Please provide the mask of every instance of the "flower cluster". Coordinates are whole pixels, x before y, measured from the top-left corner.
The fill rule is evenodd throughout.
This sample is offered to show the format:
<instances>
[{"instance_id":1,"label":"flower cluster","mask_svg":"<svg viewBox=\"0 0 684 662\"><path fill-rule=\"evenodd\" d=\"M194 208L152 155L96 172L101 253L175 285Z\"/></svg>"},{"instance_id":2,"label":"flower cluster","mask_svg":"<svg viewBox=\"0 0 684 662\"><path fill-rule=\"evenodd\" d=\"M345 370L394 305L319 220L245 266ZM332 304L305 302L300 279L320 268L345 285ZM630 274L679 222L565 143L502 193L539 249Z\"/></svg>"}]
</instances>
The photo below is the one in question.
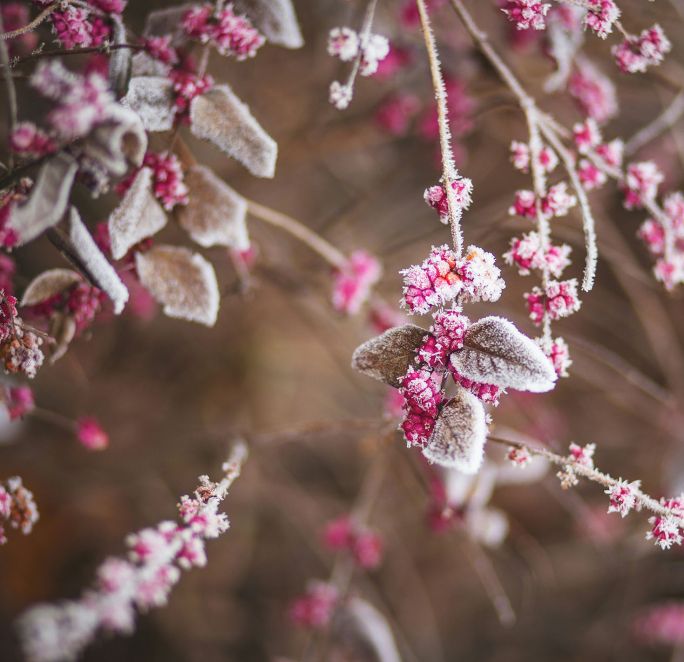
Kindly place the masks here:
<instances>
[{"instance_id":1,"label":"flower cluster","mask_svg":"<svg viewBox=\"0 0 684 662\"><path fill-rule=\"evenodd\" d=\"M258 32L246 16L236 14L232 4L228 4L219 11L215 11L213 4L192 7L182 17L182 27L188 36L198 40L202 43L213 45L220 54L233 56L239 61L254 57L265 41L264 37Z\"/></svg>"},{"instance_id":2,"label":"flower cluster","mask_svg":"<svg viewBox=\"0 0 684 662\"><path fill-rule=\"evenodd\" d=\"M531 29L540 30L544 30L546 26L545 18L551 6L549 3L544 3L537 0L506 0L501 10L506 14L510 21L514 23L517 30L527 30Z\"/></svg>"},{"instance_id":3,"label":"flower cluster","mask_svg":"<svg viewBox=\"0 0 684 662\"><path fill-rule=\"evenodd\" d=\"M33 410L35 406L33 391L29 386L5 386L3 392L3 398L9 417L13 421L22 418Z\"/></svg>"},{"instance_id":4,"label":"flower cluster","mask_svg":"<svg viewBox=\"0 0 684 662\"><path fill-rule=\"evenodd\" d=\"M351 516L343 516L327 523L323 533L323 541L326 547L335 551L348 551L359 566L365 569L374 569L382 562L383 546L382 537L376 532L364 526L359 526Z\"/></svg>"},{"instance_id":5,"label":"flower cluster","mask_svg":"<svg viewBox=\"0 0 684 662\"><path fill-rule=\"evenodd\" d=\"M22 122L17 124L9 137L9 143L10 147L14 153L20 156L38 158L54 152L56 146L47 134L31 122Z\"/></svg>"},{"instance_id":6,"label":"flower cluster","mask_svg":"<svg viewBox=\"0 0 684 662\"><path fill-rule=\"evenodd\" d=\"M357 250L351 254L350 258L343 268L335 271L332 298L333 307L338 311L350 315L357 314L368 299L372 288L378 281L382 272L380 262L374 256L363 250Z\"/></svg>"},{"instance_id":7,"label":"flower cluster","mask_svg":"<svg viewBox=\"0 0 684 662\"><path fill-rule=\"evenodd\" d=\"M582 111L598 123L603 124L615 116L618 111L617 95L614 83L606 76L589 60L582 58L577 58L573 69L568 80L568 92L576 101Z\"/></svg>"},{"instance_id":8,"label":"flower cluster","mask_svg":"<svg viewBox=\"0 0 684 662\"><path fill-rule=\"evenodd\" d=\"M640 481L627 482L621 479L616 484L609 487L604 491L609 497L609 504L608 513L618 513L624 518L633 509L640 510L640 505L637 499L636 493L640 487Z\"/></svg>"},{"instance_id":9,"label":"flower cluster","mask_svg":"<svg viewBox=\"0 0 684 662\"><path fill-rule=\"evenodd\" d=\"M587 11L584 18L584 23L585 27L591 30L598 36L604 40L612 31L613 26L620 16L620 11L614 0L589 0Z\"/></svg>"},{"instance_id":10,"label":"flower cluster","mask_svg":"<svg viewBox=\"0 0 684 662\"><path fill-rule=\"evenodd\" d=\"M660 26L656 24L649 28L642 31L638 36L634 35L628 36L623 42L612 49L612 53L621 71L629 73L645 72L649 66L659 65L663 61L664 57L671 49L671 44Z\"/></svg>"},{"instance_id":11,"label":"flower cluster","mask_svg":"<svg viewBox=\"0 0 684 662\"><path fill-rule=\"evenodd\" d=\"M684 494L674 498L661 498L660 504L672 512L669 514L650 517L648 521L652 526L651 530L647 532L646 539L651 540L663 550L668 549L673 545L681 545L683 540L682 533L682 520L684 517Z\"/></svg>"},{"instance_id":12,"label":"flower cluster","mask_svg":"<svg viewBox=\"0 0 684 662\"><path fill-rule=\"evenodd\" d=\"M32 531L34 525L40 518L32 492L25 488L20 477L13 477L6 480L4 484L0 484L0 519L8 523L11 528L20 530L25 536ZM5 544L7 540L4 526L0 524L0 545Z\"/></svg>"},{"instance_id":13,"label":"flower cluster","mask_svg":"<svg viewBox=\"0 0 684 662\"><path fill-rule=\"evenodd\" d=\"M18 316L16 305L17 301L15 297L6 295L0 290L0 359L6 372L10 374L23 374L30 378L35 377L44 360L44 355L41 346L43 342L41 338L31 330L26 329L22 321Z\"/></svg>"},{"instance_id":14,"label":"flower cluster","mask_svg":"<svg viewBox=\"0 0 684 662\"><path fill-rule=\"evenodd\" d=\"M339 600L339 593L333 585L324 582L316 581L310 584L305 594L295 599L289 608L289 617L296 626L312 629L321 629L327 626L331 620Z\"/></svg>"},{"instance_id":15,"label":"flower cluster","mask_svg":"<svg viewBox=\"0 0 684 662\"><path fill-rule=\"evenodd\" d=\"M576 205L577 201L576 197L568 192L567 182L560 182L551 186L539 202L539 212L547 218L566 216L570 210ZM513 205L509 209L509 214L532 219L537 218L537 197L533 191L523 189L516 191Z\"/></svg>"},{"instance_id":16,"label":"flower cluster","mask_svg":"<svg viewBox=\"0 0 684 662\"><path fill-rule=\"evenodd\" d=\"M645 161L643 162L631 163L627 166L624 181L623 188L625 196L624 201L625 208L630 210L642 207L646 204L654 201L658 193L658 189L664 178L663 174L658 167L653 161Z\"/></svg>"},{"instance_id":17,"label":"flower cluster","mask_svg":"<svg viewBox=\"0 0 684 662\"><path fill-rule=\"evenodd\" d=\"M176 117L184 121L189 121L188 116L191 101L213 87L214 82L212 77L207 74L201 76L193 72L180 69L173 69L169 74L172 82L175 96L174 103L176 113Z\"/></svg>"},{"instance_id":18,"label":"flower cluster","mask_svg":"<svg viewBox=\"0 0 684 662\"><path fill-rule=\"evenodd\" d=\"M511 249L503 255L505 262L510 265L517 267L520 275L529 275L532 270L545 271L558 278L570 263L569 256L571 249L567 244L555 245L549 244L544 250L539 234L533 231L522 235L521 239L516 237L511 239Z\"/></svg>"},{"instance_id":19,"label":"flower cluster","mask_svg":"<svg viewBox=\"0 0 684 662\"><path fill-rule=\"evenodd\" d=\"M460 258L446 245L433 247L429 256L419 265L414 265L401 271L404 281L402 305L412 313L425 314L433 307L443 305L460 297L463 301L496 301L500 297L505 284L501 278L499 269L494 265L494 256L475 246L469 246L464 256Z\"/></svg>"},{"instance_id":20,"label":"flower cluster","mask_svg":"<svg viewBox=\"0 0 684 662\"><path fill-rule=\"evenodd\" d=\"M547 315L552 320L557 320L571 315L579 310L581 303L578 296L576 278L563 281L550 280L544 291L539 287L534 287L531 292L525 294L530 317L536 325L541 325Z\"/></svg>"},{"instance_id":21,"label":"flower cluster","mask_svg":"<svg viewBox=\"0 0 684 662\"><path fill-rule=\"evenodd\" d=\"M424 192L424 199L427 204L438 212L441 221L446 224L449 220L449 204L446 189L440 184L427 188ZM457 209L453 211L459 216L463 210L468 208L472 201L472 195L473 185L470 179L458 176L450 184L454 193L453 196Z\"/></svg>"},{"instance_id":22,"label":"flower cluster","mask_svg":"<svg viewBox=\"0 0 684 662\"><path fill-rule=\"evenodd\" d=\"M178 504L179 522L165 521L153 528L147 528L128 536L126 542L129 549L128 558L109 558L97 570L97 584L93 589L85 592L80 600L67 601L56 605L47 604L34 607L24 614L20 623L23 644L27 657L38 662L74 658L93 638L99 628L110 632L127 633L132 632L136 609L143 611L166 604L170 591L180 578L180 570L204 566L206 562L205 541L217 537L228 529L229 524L225 514L219 512L218 508L233 481L239 474L246 452L244 445L239 445L223 468L225 476L220 483L211 482L207 476L200 477L200 483L193 496L183 496Z\"/></svg>"},{"instance_id":23,"label":"flower cluster","mask_svg":"<svg viewBox=\"0 0 684 662\"><path fill-rule=\"evenodd\" d=\"M589 191L602 187L607 180L607 172L618 172L622 166L624 144L619 138L605 144L600 130L595 120L589 116L584 122L576 123L573 128L573 139L578 152L586 158L581 158L577 165L577 174L585 190Z\"/></svg>"},{"instance_id":24,"label":"flower cluster","mask_svg":"<svg viewBox=\"0 0 684 662\"><path fill-rule=\"evenodd\" d=\"M83 7L67 6L63 10L53 11L50 17L56 39L66 49L82 48L102 45L111 36L111 28L103 19Z\"/></svg>"}]
</instances>

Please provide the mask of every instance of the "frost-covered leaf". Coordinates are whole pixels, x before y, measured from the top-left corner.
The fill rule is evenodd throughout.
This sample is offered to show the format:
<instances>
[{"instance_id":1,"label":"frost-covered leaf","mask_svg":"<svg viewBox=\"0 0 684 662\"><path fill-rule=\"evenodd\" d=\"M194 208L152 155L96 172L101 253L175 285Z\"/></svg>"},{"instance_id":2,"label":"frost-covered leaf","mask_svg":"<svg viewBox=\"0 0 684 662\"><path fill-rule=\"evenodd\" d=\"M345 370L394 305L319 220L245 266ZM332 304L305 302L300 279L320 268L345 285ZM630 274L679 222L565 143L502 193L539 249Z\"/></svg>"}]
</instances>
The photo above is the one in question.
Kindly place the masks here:
<instances>
[{"instance_id":1,"label":"frost-covered leaf","mask_svg":"<svg viewBox=\"0 0 684 662\"><path fill-rule=\"evenodd\" d=\"M154 235L166 225L167 217L164 211L152 193L151 187L153 175L151 168L143 167L139 172L117 208L111 214L108 221L112 257L117 260L123 258L132 246L146 238Z\"/></svg>"},{"instance_id":2,"label":"frost-covered leaf","mask_svg":"<svg viewBox=\"0 0 684 662\"><path fill-rule=\"evenodd\" d=\"M144 51L141 51L132 56L132 63L131 74L133 77L144 76L151 76L155 77L160 76L168 76L171 66L159 60L152 57Z\"/></svg>"},{"instance_id":3,"label":"frost-covered leaf","mask_svg":"<svg viewBox=\"0 0 684 662\"><path fill-rule=\"evenodd\" d=\"M291 0L235 0L234 5L238 13L245 13L256 27L266 38L269 42L289 48L294 49L302 47L304 43L295 12Z\"/></svg>"},{"instance_id":4,"label":"frost-covered leaf","mask_svg":"<svg viewBox=\"0 0 684 662\"><path fill-rule=\"evenodd\" d=\"M335 619L335 638L339 640L352 655L354 660L373 660L377 662L402 662L400 657L392 630L383 614L368 602L358 597L352 597L338 612Z\"/></svg>"},{"instance_id":5,"label":"frost-covered leaf","mask_svg":"<svg viewBox=\"0 0 684 662\"><path fill-rule=\"evenodd\" d=\"M35 305L44 301L64 291L73 285L82 281L81 275L71 269L55 268L44 272L40 274L31 281L25 290L20 303L22 307Z\"/></svg>"},{"instance_id":6,"label":"frost-covered leaf","mask_svg":"<svg viewBox=\"0 0 684 662\"><path fill-rule=\"evenodd\" d=\"M68 235L74 252L84 266L96 286L104 292L112 300L115 314L120 314L129 298L129 294L127 289L120 279L115 270L100 250L90 233L82 221L76 209L72 206L70 210L68 224Z\"/></svg>"},{"instance_id":7,"label":"frost-covered leaf","mask_svg":"<svg viewBox=\"0 0 684 662\"><path fill-rule=\"evenodd\" d=\"M70 315L66 315L58 313L51 316L50 323L49 334L56 341L52 347L49 360L52 365L61 358L67 351L76 334L76 323L74 318Z\"/></svg>"},{"instance_id":8,"label":"frost-covered leaf","mask_svg":"<svg viewBox=\"0 0 684 662\"><path fill-rule=\"evenodd\" d=\"M536 343L522 333L508 320L498 317L486 317L473 324L465 334L463 350L451 354L451 363L460 375L475 381L494 385L503 388L511 388L524 391L543 392L553 389L557 377L551 362Z\"/></svg>"},{"instance_id":9,"label":"frost-covered leaf","mask_svg":"<svg viewBox=\"0 0 684 662\"><path fill-rule=\"evenodd\" d=\"M446 502L451 505L457 507L480 508L486 505L490 501L496 486L496 479L497 473L496 468L487 458L476 475L466 474L452 468L440 467L440 473L445 490Z\"/></svg>"},{"instance_id":10,"label":"frost-covered leaf","mask_svg":"<svg viewBox=\"0 0 684 662\"><path fill-rule=\"evenodd\" d=\"M238 98L227 85L219 85L193 99L190 106L191 132L199 138L209 140L227 154L241 163L255 176L270 178L274 176L277 153L277 144L264 130L252 115L247 105Z\"/></svg>"},{"instance_id":11,"label":"frost-covered leaf","mask_svg":"<svg viewBox=\"0 0 684 662\"><path fill-rule=\"evenodd\" d=\"M28 200L14 210L10 217L11 226L17 232L20 244L25 244L38 236L45 230L57 224L65 214L67 207L72 186L78 167L74 157L61 152L49 160L40 168L35 184L30 192Z\"/></svg>"},{"instance_id":12,"label":"frost-covered leaf","mask_svg":"<svg viewBox=\"0 0 684 662\"><path fill-rule=\"evenodd\" d=\"M438 418L430 440L422 452L427 459L440 465L453 468L467 474L477 473L483 461L483 451L487 433L486 417L483 405L476 397L464 389L459 387L455 396L445 404Z\"/></svg>"},{"instance_id":13,"label":"frost-covered leaf","mask_svg":"<svg viewBox=\"0 0 684 662\"><path fill-rule=\"evenodd\" d=\"M156 10L149 13L146 19L144 30L144 36L159 36L172 35L171 45L175 47L182 45L187 39L187 37L182 29L182 19L185 13L196 5L189 3L169 8Z\"/></svg>"},{"instance_id":14,"label":"frost-covered leaf","mask_svg":"<svg viewBox=\"0 0 684 662\"><path fill-rule=\"evenodd\" d=\"M119 104L112 104L108 107L106 119L98 125L84 141L83 146L84 154L113 176L123 176L131 166L140 166L147 148L147 136L142 121L136 112Z\"/></svg>"},{"instance_id":15,"label":"frost-covered leaf","mask_svg":"<svg viewBox=\"0 0 684 662\"><path fill-rule=\"evenodd\" d=\"M192 252L186 248L165 245L155 247L147 253L136 253L136 265L140 280L158 302L164 306L164 313L168 316L197 322L212 327L216 321L219 305L219 291L216 276L212 265L202 256Z\"/></svg>"},{"instance_id":16,"label":"frost-covered leaf","mask_svg":"<svg viewBox=\"0 0 684 662\"><path fill-rule=\"evenodd\" d=\"M372 378L383 382L396 388L414 361L416 351L427 332L418 326L408 324L392 328L360 345L355 351L352 357L352 368Z\"/></svg>"},{"instance_id":17,"label":"frost-covered leaf","mask_svg":"<svg viewBox=\"0 0 684 662\"><path fill-rule=\"evenodd\" d=\"M160 76L134 76L130 81L127 93L120 103L136 112L140 117L145 130L154 132L170 130L173 126L175 114L173 91L173 83L167 78Z\"/></svg>"},{"instance_id":18,"label":"frost-covered leaf","mask_svg":"<svg viewBox=\"0 0 684 662\"><path fill-rule=\"evenodd\" d=\"M249 249L249 240L246 223L247 203L244 199L207 167L197 165L189 168L184 180L189 190L189 203L178 208L177 215L180 224L195 242L204 247L219 245L233 248L239 251Z\"/></svg>"},{"instance_id":19,"label":"frost-covered leaf","mask_svg":"<svg viewBox=\"0 0 684 662\"><path fill-rule=\"evenodd\" d=\"M130 48L117 48L112 50L109 59L109 79L110 85L116 94L117 98L123 97L126 93L131 73L131 54L132 52ZM112 23L112 35L110 40L114 44L127 44L126 29L120 16L112 12L108 18Z\"/></svg>"}]
</instances>

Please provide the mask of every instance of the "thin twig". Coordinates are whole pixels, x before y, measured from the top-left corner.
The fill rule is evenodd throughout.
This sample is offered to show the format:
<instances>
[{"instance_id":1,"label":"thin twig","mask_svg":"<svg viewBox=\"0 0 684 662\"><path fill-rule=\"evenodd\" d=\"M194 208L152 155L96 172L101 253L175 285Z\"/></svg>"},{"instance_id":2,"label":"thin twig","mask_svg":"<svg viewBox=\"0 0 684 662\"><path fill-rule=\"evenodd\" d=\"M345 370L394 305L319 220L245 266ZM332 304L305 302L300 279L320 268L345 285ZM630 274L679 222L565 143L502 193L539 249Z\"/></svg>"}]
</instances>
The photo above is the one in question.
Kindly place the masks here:
<instances>
[{"instance_id":1,"label":"thin twig","mask_svg":"<svg viewBox=\"0 0 684 662\"><path fill-rule=\"evenodd\" d=\"M662 133L672 128L681 119L684 114L684 91L676 95L668 106L664 109L662 113L632 136L625 144L623 152L627 155L632 155L642 147L656 138Z\"/></svg>"},{"instance_id":2,"label":"thin twig","mask_svg":"<svg viewBox=\"0 0 684 662\"><path fill-rule=\"evenodd\" d=\"M60 0L48 6L34 19L28 24L13 31L0 33L0 41L5 41L22 35L33 30L51 15L54 11L67 4L70 4L70 0Z\"/></svg>"},{"instance_id":3,"label":"thin twig","mask_svg":"<svg viewBox=\"0 0 684 662\"><path fill-rule=\"evenodd\" d=\"M7 45L4 40L0 40L0 62L3 66L4 70L3 75L5 82L7 97L9 134L12 135L17 123L18 111L18 107L16 91L13 79L9 67L9 53ZM14 166L14 156L10 147L8 158L8 170L11 172ZM4 23L0 11L0 32L4 32Z\"/></svg>"}]
</instances>

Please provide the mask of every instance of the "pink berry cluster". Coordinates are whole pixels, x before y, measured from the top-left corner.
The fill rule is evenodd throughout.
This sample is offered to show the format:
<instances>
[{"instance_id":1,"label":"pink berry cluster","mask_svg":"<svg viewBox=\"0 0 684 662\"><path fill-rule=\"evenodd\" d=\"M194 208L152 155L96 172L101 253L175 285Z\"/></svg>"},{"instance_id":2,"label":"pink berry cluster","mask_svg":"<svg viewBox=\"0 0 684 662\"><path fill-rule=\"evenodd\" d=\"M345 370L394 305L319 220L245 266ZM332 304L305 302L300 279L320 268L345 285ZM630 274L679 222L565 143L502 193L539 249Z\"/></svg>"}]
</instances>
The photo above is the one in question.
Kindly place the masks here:
<instances>
[{"instance_id":1,"label":"pink berry cluster","mask_svg":"<svg viewBox=\"0 0 684 662\"><path fill-rule=\"evenodd\" d=\"M400 272L404 278L403 296L402 305L411 313L426 314L432 307L441 306L457 299L473 302L498 300L505 285L494 262L494 256L475 246L469 246L464 256L460 258L446 245L433 247L429 256L419 265L414 265Z\"/></svg>"},{"instance_id":2,"label":"pink berry cluster","mask_svg":"<svg viewBox=\"0 0 684 662\"><path fill-rule=\"evenodd\" d=\"M541 325L546 317L552 320L557 320L571 315L579 310L581 303L578 296L576 278L563 281L550 280L544 289L535 286L530 293L525 294L530 317L535 324Z\"/></svg>"},{"instance_id":3,"label":"pink berry cluster","mask_svg":"<svg viewBox=\"0 0 684 662\"><path fill-rule=\"evenodd\" d=\"M507 0L504 4L501 10L515 26L517 30L544 30L546 26L545 18L551 7L551 3L544 3L537 0Z\"/></svg>"},{"instance_id":4,"label":"pink berry cluster","mask_svg":"<svg viewBox=\"0 0 684 662\"><path fill-rule=\"evenodd\" d=\"M213 87L214 81L210 74L200 75L193 72L180 69L173 69L169 75L173 83L175 97L174 106L175 104L176 117L184 121L189 121L188 114L191 101Z\"/></svg>"},{"instance_id":5,"label":"pink berry cluster","mask_svg":"<svg viewBox=\"0 0 684 662\"><path fill-rule=\"evenodd\" d=\"M32 492L23 486L22 479L17 476L8 479L0 484L0 520L6 522L11 528L20 530L25 535L30 533L39 518L39 513ZM0 545L6 544L7 540L5 530L5 525L0 525Z\"/></svg>"},{"instance_id":6,"label":"pink berry cluster","mask_svg":"<svg viewBox=\"0 0 684 662\"><path fill-rule=\"evenodd\" d=\"M151 169L153 173L153 193L165 210L170 211L177 205L186 205L188 201L188 189L184 182L183 171L178 157L172 152L158 153L149 151L144 155L143 166ZM132 172L117 185L116 192L122 197L130 187L138 174L139 169Z\"/></svg>"},{"instance_id":7,"label":"pink berry cluster","mask_svg":"<svg viewBox=\"0 0 684 662\"><path fill-rule=\"evenodd\" d=\"M443 185L439 184L428 188L424 191L424 199L427 204L438 212L441 221L446 224L449 220L449 206L447 193ZM472 201L472 197L473 185L470 179L458 176L450 184L454 194L454 201L458 209L458 213L469 207Z\"/></svg>"},{"instance_id":8,"label":"pink berry cluster","mask_svg":"<svg viewBox=\"0 0 684 662\"><path fill-rule=\"evenodd\" d=\"M583 113L592 118L599 124L603 124L615 116L618 111L618 105L616 89L614 83L593 64L588 59L577 57L568 80L568 92L573 97Z\"/></svg>"},{"instance_id":9,"label":"pink berry cluster","mask_svg":"<svg viewBox=\"0 0 684 662\"><path fill-rule=\"evenodd\" d=\"M218 510L233 480L239 473L244 455L235 456L224 465L225 477L218 483L213 482L206 476L201 476L199 485L192 496L183 496L178 504L179 518L178 522L164 521L154 527L144 529L127 537L128 558L108 558L98 569L96 586L84 593L80 599L54 604L36 605L21 617L20 628L28 657L39 662L53 660L56 651L62 659L73 659L93 639L99 629L115 633L130 633L133 629L137 609L143 612L166 604L172 588L180 579L181 571L206 565L205 542L224 533L230 527L226 515Z\"/></svg>"},{"instance_id":10,"label":"pink berry cluster","mask_svg":"<svg viewBox=\"0 0 684 662\"><path fill-rule=\"evenodd\" d=\"M344 267L335 271L333 279L333 285L332 302L335 310L350 315L356 315L368 299L373 287L379 280L382 272L381 264L376 257L363 250L357 250L352 253Z\"/></svg>"},{"instance_id":11,"label":"pink berry cluster","mask_svg":"<svg viewBox=\"0 0 684 662\"><path fill-rule=\"evenodd\" d=\"M681 545L683 540L682 533L682 521L684 517L684 494L678 497L672 498L661 498L660 503L665 507L671 510L671 514L660 516L651 516L648 521L652 528L646 535L646 540L653 540L655 544L664 550L670 548L674 545Z\"/></svg>"},{"instance_id":12,"label":"pink berry cluster","mask_svg":"<svg viewBox=\"0 0 684 662\"><path fill-rule=\"evenodd\" d=\"M624 518L633 509L639 510L640 506L636 494L640 487L640 481L627 482L620 479L615 485L608 487L605 491L609 498L609 504L608 513L617 513Z\"/></svg>"},{"instance_id":13,"label":"pink berry cluster","mask_svg":"<svg viewBox=\"0 0 684 662\"><path fill-rule=\"evenodd\" d=\"M300 596L293 601L289 609L289 616L292 622L299 627L311 629L323 629L330 623L339 601L339 592L333 585L320 581L310 582L305 594Z\"/></svg>"},{"instance_id":14,"label":"pink berry cluster","mask_svg":"<svg viewBox=\"0 0 684 662\"><path fill-rule=\"evenodd\" d=\"M52 139L41 129L31 122L20 122L16 126L9 137L9 144L12 151L17 155L24 157L40 158L55 151L56 146Z\"/></svg>"},{"instance_id":15,"label":"pink berry cluster","mask_svg":"<svg viewBox=\"0 0 684 662\"><path fill-rule=\"evenodd\" d=\"M611 33L614 25L620 16L620 11L614 0L589 0L587 10L584 19L584 23L585 27L591 30L600 38L606 39L607 35Z\"/></svg>"},{"instance_id":16,"label":"pink berry cluster","mask_svg":"<svg viewBox=\"0 0 684 662\"><path fill-rule=\"evenodd\" d=\"M364 526L358 525L351 516L345 515L327 523L323 532L323 543L329 549L335 551L344 551L349 553L360 568L367 569L373 569L379 566L382 560L384 543L380 534Z\"/></svg>"},{"instance_id":17,"label":"pink berry cluster","mask_svg":"<svg viewBox=\"0 0 684 662\"><path fill-rule=\"evenodd\" d=\"M42 338L32 331L25 328L22 321L18 316L17 307L17 299L0 291L0 359L6 372L10 374L22 374L33 379L44 362L44 354L40 347L43 343Z\"/></svg>"},{"instance_id":18,"label":"pink berry cluster","mask_svg":"<svg viewBox=\"0 0 684 662\"><path fill-rule=\"evenodd\" d=\"M648 67L658 65L663 61L664 57L671 49L671 44L658 24L644 30L638 35L629 36L620 44L613 47L612 53L620 70L626 73L637 73L646 71Z\"/></svg>"},{"instance_id":19,"label":"pink berry cluster","mask_svg":"<svg viewBox=\"0 0 684 662\"><path fill-rule=\"evenodd\" d=\"M13 421L22 418L33 410L35 406L33 391L29 386L6 386L3 388L2 395L10 420Z\"/></svg>"},{"instance_id":20,"label":"pink berry cluster","mask_svg":"<svg viewBox=\"0 0 684 662\"><path fill-rule=\"evenodd\" d=\"M119 17L125 8L126 0L89 0L88 4L96 11L92 11L86 6L67 6L51 13L50 18L56 39L66 49L84 48L97 46L101 45L110 38L112 30L107 16L103 16L103 13ZM50 4L39 0L43 4Z\"/></svg>"},{"instance_id":21,"label":"pink berry cluster","mask_svg":"<svg viewBox=\"0 0 684 662\"><path fill-rule=\"evenodd\" d=\"M265 41L264 37L259 33L246 16L236 14L231 2L217 12L212 4L208 4L190 8L184 15L182 21L182 27L188 36L199 41L204 44L209 44L215 47L217 51L223 55L233 56L239 61L254 57Z\"/></svg>"}]
</instances>

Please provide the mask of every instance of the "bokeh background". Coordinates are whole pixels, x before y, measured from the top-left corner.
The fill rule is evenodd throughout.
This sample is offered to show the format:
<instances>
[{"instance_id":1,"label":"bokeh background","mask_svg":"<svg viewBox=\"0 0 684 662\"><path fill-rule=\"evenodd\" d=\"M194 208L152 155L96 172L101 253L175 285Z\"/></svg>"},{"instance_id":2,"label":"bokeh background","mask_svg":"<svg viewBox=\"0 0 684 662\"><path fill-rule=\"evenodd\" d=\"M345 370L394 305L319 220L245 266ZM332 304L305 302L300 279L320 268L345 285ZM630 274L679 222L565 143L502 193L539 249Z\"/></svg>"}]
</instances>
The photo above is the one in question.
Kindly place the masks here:
<instances>
[{"instance_id":1,"label":"bokeh background","mask_svg":"<svg viewBox=\"0 0 684 662\"><path fill-rule=\"evenodd\" d=\"M178 496L193 490L197 474L216 474L232 441L241 436L251 444L250 460L225 504L233 526L226 535L208 545L209 566L185 573L167 607L142 616L133 636L99 640L85 655L86 660L246 662L300 657L306 638L287 619L287 606L311 578L327 578L334 558L319 546L323 523L351 509L369 467L380 452L386 470L369 520L386 538L386 560L377 571L356 576L352 587L387 615L406 661L668 660L672 649L644 646L633 637L632 620L647 605L684 597L684 562L680 551L661 552L644 539L646 516L606 516L607 498L595 484L563 492L552 472L538 484L499 489L493 502L511 516L511 533L501 549L487 553L515 610L516 624L503 628L471 561L463 531L435 535L426 524L428 496L423 465L399 438L378 442L384 389L350 370L352 349L373 334L364 315L346 319L331 310L331 270L318 257L277 230L254 218L248 227L258 252L250 290L244 294L225 251L209 250L224 291L219 321L213 330L163 317L104 319L55 366L43 369L34 386L40 407L73 418L86 413L98 416L110 434L111 446L103 453L86 452L60 424L33 419L2 428L1 476L20 475L36 497L42 517L30 537L15 534L0 551L0 660L20 659L12 624L17 615L36 602L78 596L106 555L123 553L126 533L174 516ZM295 52L266 45L254 60L238 64L215 56L209 69L217 80L227 80L281 147L277 172L273 181L257 180L210 148L189 140L192 150L243 195L292 215L346 252L362 246L381 257L385 269L380 291L393 304L400 297L399 269L424 258L431 245L448 241L448 232L422 200L422 190L439 178L435 144L413 130L397 138L376 123L375 110L389 94L409 90L429 105L432 94L420 35L397 22L402 2L381 1L376 29L410 50L412 63L390 80L360 79L351 109L340 114L327 103L327 87L347 70L325 53L327 31L337 25L359 25L364 7L358 2L295 0L307 45ZM684 322L681 293L666 294L650 274L649 258L634 235L642 216L624 210L612 185L590 196L596 213L601 254L597 286L583 301L581 313L555 327L571 346L573 373L550 394L504 397L495 421L563 451L571 441L597 443L596 463L613 475L642 480L645 491L660 496L684 489ZM459 167L475 182L474 204L463 220L466 239L500 256L513 235L528 229L524 221L507 216L514 189L529 185L508 163L508 142L525 137L525 126L513 100L477 53L447 5L435 13L445 69L461 81L474 106L458 139ZM610 60L609 45L591 37L585 51L617 81L622 115L604 129L605 137L630 136L667 106L677 86L656 75L621 76ZM512 50L507 23L490 0L467 3L531 91L541 97L541 84L553 65L535 46ZM622 3L625 25L636 30L660 20L675 47L662 71L684 87L679 3L634 1ZM667 174L667 189L681 188L684 171L684 126L680 123L641 150L639 157L656 159ZM471 307L470 315L501 314L533 335L520 295L536 283L501 265L508 284L500 303ZM44 240L16 255L25 279L62 262ZM579 214L554 220L553 234L574 247L574 275L580 275L584 256ZM581 117L568 96L547 97L542 104L568 125ZM104 220L115 199L83 200L84 219ZM126 13L134 29L141 29L146 11L169 3L130 3ZM182 242L182 233L170 224L163 239Z\"/></svg>"}]
</instances>

